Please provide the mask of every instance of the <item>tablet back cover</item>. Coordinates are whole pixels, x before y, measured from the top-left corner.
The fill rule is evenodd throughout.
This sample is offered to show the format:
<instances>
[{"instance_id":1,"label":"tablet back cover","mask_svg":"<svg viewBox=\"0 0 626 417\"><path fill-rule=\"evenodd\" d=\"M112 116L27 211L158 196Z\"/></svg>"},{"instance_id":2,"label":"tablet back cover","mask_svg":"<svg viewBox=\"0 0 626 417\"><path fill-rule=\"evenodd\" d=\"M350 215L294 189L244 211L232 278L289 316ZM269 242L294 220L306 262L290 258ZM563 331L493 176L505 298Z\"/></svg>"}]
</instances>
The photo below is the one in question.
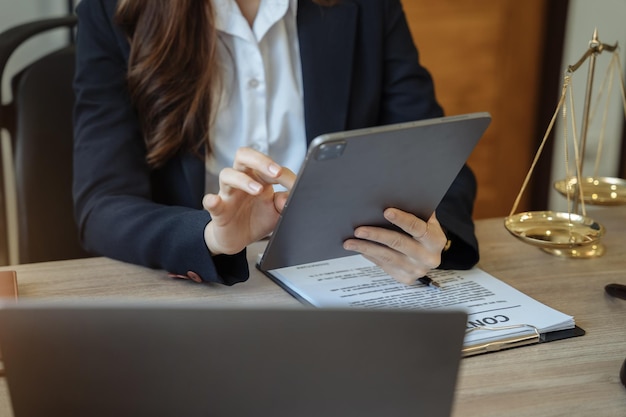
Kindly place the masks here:
<instances>
[{"instance_id":1,"label":"tablet back cover","mask_svg":"<svg viewBox=\"0 0 626 417\"><path fill-rule=\"evenodd\" d=\"M491 121L489 113L474 113L465 115L445 117L323 135L315 139L311 144L282 214L260 262L259 268L264 271L353 255L342 247L343 241L353 236L355 227L363 225L392 227L383 216L385 208L394 207L414 214L426 220L435 210Z\"/></svg>"}]
</instances>

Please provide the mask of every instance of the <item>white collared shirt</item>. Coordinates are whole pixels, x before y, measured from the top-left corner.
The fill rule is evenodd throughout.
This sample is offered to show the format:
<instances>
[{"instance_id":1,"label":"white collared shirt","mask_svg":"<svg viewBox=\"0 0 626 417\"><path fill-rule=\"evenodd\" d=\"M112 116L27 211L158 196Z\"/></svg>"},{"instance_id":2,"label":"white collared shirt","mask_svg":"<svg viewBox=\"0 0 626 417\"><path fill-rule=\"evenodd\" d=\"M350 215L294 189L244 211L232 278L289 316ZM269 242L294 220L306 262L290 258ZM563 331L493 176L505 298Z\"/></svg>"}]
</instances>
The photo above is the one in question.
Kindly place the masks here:
<instances>
[{"instance_id":1,"label":"white collared shirt","mask_svg":"<svg viewBox=\"0 0 626 417\"><path fill-rule=\"evenodd\" d=\"M231 165L238 147L248 146L268 155L276 162L297 172L305 156L306 148L301 67L296 22L297 0L261 0L252 29L234 0L214 0L216 11L216 23L219 39L218 54L222 71L222 90L215 119L210 132L211 150L206 159L206 192L216 193L219 188L218 177L220 170Z\"/></svg>"}]
</instances>

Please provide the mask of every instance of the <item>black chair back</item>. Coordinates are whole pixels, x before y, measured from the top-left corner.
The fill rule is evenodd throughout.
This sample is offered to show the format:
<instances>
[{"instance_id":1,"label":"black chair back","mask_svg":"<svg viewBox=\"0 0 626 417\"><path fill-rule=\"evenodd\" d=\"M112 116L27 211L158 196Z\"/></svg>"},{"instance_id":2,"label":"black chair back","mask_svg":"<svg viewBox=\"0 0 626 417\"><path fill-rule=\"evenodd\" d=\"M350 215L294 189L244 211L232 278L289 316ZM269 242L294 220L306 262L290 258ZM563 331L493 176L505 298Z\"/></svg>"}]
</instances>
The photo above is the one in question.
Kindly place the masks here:
<instances>
[{"instance_id":1,"label":"black chair back","mask_svg":"<svg viewBox=\"0 0 626 417\"><path fill-rule=\"evenodd\" d=\"M13 144L18 218L19 263L79 258L89 256L80 245L73 213L72 192L72 158L73 138L72 115L74 96L72 88L75 60L74 46L70 44L41 57L24 68L11 79L12 101L0 108L0 127L7 128ZM76 23L75 15L61 18L47 19L21 25L0 34L0 73L4 73L4 67L11 53L26 40L37 34L64 26L71 29Z\"/></svg>"}]
</instances>

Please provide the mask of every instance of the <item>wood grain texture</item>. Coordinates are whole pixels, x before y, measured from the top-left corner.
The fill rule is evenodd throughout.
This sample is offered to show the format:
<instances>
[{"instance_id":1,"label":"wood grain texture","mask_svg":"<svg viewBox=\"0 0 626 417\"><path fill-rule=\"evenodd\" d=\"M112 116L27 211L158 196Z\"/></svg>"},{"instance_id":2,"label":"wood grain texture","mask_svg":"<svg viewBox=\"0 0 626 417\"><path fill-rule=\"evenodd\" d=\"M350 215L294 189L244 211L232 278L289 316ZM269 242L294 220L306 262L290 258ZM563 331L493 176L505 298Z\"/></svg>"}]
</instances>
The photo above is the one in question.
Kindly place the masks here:
<instances>
[{"instance_id":1,"label":"wood grain texture","mask_svg":"<svg viewBox=\"0 0 626 417\"><path fill-rule=\"evenodd\" d=\"M604 242L607 250L605 256L595 259L568 259L555 257L515 239L504 229L502 218L478 221L478 233L482 256L480 267L539 301L575 317L577 324L588 332L582 337L515 349L463 360L457 395L454 416L500 416L626 416L626 390L619 381L619 369L626 356L626 302L609 297L604 291L604 285L613 282L626 282L626 208L601 208L587 213L608 229Z\"/></svg>"}]
</instances>

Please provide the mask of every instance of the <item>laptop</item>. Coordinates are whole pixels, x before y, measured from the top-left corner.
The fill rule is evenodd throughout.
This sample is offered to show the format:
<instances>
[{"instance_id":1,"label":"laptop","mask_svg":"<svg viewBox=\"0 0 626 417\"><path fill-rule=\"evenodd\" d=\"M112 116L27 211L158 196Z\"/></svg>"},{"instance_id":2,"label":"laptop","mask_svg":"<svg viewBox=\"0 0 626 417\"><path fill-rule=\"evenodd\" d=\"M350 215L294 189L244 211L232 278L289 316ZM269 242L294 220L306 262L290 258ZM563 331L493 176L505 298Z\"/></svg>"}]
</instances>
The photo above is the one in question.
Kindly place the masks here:
<instances>
[{"instance_id":1,"label":"laptop","mask_svg":"<svg viewBox=\"0 0 626 417\"><path fill-rule=\"evenodd\" d=\"M343 242L353 235L355 227L362 225L392 227L382 214L386 208L393 207L412 213L425 220L433 213L492 120L489 113L482 112L424 120L328 134L316 138L310 145L284 209L258 266L263 273L276 269L354 255L343 249Z\"/></svg>"},{"instance_id":2,"label":"laptop","mask_svg":"<svg viewBox=\"0 0 626 417\"><path fill-rule=\"evenodd\" d=\"M350 309L346 310L265 307L233 308L191 304L115 303L68 304L21 301L0 306L0 346L15 417L183 416L188 417L298 416L385 417L448 417L451 412L466 323L466 313L455 311L424 312Z\"/></svg>"}]
</instances>

